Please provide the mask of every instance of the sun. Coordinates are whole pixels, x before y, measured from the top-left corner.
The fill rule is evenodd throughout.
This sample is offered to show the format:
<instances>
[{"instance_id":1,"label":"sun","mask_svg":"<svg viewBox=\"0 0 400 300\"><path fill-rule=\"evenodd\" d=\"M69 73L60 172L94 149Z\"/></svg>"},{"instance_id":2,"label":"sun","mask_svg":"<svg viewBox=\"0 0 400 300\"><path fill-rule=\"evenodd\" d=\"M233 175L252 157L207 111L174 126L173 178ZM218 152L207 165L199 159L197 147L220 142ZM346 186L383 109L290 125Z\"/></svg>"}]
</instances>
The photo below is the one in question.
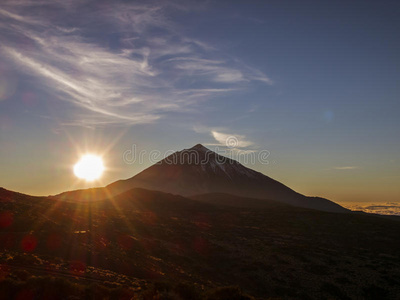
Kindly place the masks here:
<instances>
[{"instance_id":1,"label":"sun","mask_svg":"<svg viewBox=\"0 0 400 300\"><path fill-rule=\"evenodd\" d=\"M87 155L82 156L80 160L74 165L74 173L78 178L83 179L87 181L92 181L100 178L103 173L104 169L104 165L101 157L96 155L91 154L87 154Z\"/></svg>"}]
</instances>

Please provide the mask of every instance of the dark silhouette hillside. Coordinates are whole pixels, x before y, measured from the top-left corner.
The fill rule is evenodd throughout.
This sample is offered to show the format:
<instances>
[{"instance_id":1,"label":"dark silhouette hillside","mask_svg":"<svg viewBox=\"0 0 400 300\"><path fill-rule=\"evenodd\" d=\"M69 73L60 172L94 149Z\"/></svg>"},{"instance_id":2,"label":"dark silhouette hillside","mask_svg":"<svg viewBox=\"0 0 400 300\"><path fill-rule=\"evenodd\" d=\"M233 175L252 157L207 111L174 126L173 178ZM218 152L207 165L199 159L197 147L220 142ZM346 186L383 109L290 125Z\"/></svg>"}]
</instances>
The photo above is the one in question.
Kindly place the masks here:
<instances>
[{"instance_id":1,"label":"dark silhouette hillside","mask_svg":"<svg viewBox=\"0 0 400 300\"><path fill-rule=\"evenodd\" d=\"M157 295L170 295L170 299L181 299L176 294L185 291L201 299L225 299L217 296L249 294L255 297L281 299L395 299L400 292L400 244L398 240L400 222L367 214L340 214L302 208L271 201L219 194L202 195L191 199L182 196L142 189L133 189L112 197L97 201L64 200L29 196L2 190L0 194L0 220L0 274L12 289L6 293L20 292L25 288L32 288L36 296L41 294L54 280L46 276L68 281L56 284L75 297L83 296L85 287L90 294L95 283L106 295L120 297L124 293L142 299L156 299ZM236 286L240 288L221 288L225 286Z\"/></svg>"}]
</instances>

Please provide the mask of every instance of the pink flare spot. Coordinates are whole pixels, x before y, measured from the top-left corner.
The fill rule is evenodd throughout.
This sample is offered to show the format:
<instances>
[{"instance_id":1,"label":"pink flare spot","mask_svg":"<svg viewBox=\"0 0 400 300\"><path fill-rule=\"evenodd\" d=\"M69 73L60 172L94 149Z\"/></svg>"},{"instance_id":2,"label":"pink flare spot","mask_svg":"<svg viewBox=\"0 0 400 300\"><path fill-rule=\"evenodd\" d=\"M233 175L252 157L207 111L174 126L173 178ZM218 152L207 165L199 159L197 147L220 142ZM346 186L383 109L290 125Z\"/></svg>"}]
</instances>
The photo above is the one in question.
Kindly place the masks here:
<instances>
[{"instance_id":1,"label":"pink flare spot","mask_svg":"<svg viewBox=\"0 0 400 300\"><path fill-rule=\"evenodd\" d=\"M30 234L28 235L27 235L22 239L21 246L23 250L27 252L31 252L35 250L38 243L38 242L36 237Z\"/></svg>"},{"instance_id":2,"label":"pink flare spot","mask_svg":"<svg viewBox=\"0 0 400 300\"><path fill-rule=\"evenodd\" d=\"M84 274L86 270L86 266L84 262L80 261L72 261L70 265L70 271L72 275L76 276L80 276L84 275Z\"/></svg>"}]
</instances>

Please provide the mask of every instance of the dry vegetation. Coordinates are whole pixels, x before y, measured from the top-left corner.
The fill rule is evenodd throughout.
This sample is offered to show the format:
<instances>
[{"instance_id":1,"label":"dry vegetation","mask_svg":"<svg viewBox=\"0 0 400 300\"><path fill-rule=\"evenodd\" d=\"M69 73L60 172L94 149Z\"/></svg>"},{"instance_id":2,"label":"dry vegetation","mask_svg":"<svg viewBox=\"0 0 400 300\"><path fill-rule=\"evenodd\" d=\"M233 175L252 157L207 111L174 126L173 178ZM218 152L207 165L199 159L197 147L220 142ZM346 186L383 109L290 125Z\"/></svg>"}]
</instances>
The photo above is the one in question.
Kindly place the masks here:
<instances>
[{"instance_id":1,"label":"dry vegetation","mask_svg":"<svg viewBox=\"0 0 400 300\"><path fill-rule=\"evenodd\" d=\"M265 209L217 206L167 194L142 190L134 190L104 202L82 203L66 202L43 198L32 198L21 195L1 196L1 214L10 218L9 222L2 221L0 232L1 265L0 280L1 294L14 296L21 292L32 293L38 297L55 290L61 298L74 299L250 299L246 294L265 299L395 299L400 293L400 244L398 237L400 222L390 219L359 214L343 214L327 213L276 204Z\"/></svg>"}]
</instances>

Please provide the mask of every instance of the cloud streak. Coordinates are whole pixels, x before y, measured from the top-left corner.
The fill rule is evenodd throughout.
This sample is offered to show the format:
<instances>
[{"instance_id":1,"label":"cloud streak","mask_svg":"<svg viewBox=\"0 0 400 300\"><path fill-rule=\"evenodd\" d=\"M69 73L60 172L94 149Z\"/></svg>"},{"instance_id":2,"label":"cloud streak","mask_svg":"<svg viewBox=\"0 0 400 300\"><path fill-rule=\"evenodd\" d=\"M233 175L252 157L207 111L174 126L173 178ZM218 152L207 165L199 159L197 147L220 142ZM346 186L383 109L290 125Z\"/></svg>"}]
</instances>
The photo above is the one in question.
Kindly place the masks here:
<instances>
[{"instance_id":1,"label":"cloud streak","mask_svg":"<svg viewBox=\"0 0 400 300\"><path fill-rule=\"evenodd\" d=\"M336 166L338 167L333 167L333 169L338 170L352 170L360 168L357 166Z\"/></svg>"},{"instance_id":2,"label":"cloud streak","mask_svg":"<svg viewBox=\"0 0 400 300\"><path fill-rule=\"evenodd\" d=\"M251 146L255 146L253 142L248 141L244 135L230 134L220 132L213 130L212 129L211 133L214 138L219 144L219 145L224 147L235 148L235 149L240 148L246 148Z\"/></svg>"},{"instance_id":3,"label":"cloud streak","mask_svg":"<svg viewBox=\"0 0 400 300\"><path fill-rule=\"evenodd\" d=\"M117 1L111 5L88 2L96 8L88 9L89 3L78 1L21 1L6 1L0 10L1 46L0 50L3 56L14 63L23 73L33 76L39 85L43 86L47 92L54 94L58 99L66 101L82 109L79 116L71 116L67 124L78 124L90 122L94 124L116 123L131 124L154 122L170 111L186 111L197 102L249 88L254 81L269 85L274 83L262 72L226 55L204 42L185 36L180 29L180 25L172 22L168 15L172 8L183 13L191 9L189 5L179 5L173 2L150 2L129 4ZM84 115L91 115L90 121Z\"/></svg>"}]
</instances>

